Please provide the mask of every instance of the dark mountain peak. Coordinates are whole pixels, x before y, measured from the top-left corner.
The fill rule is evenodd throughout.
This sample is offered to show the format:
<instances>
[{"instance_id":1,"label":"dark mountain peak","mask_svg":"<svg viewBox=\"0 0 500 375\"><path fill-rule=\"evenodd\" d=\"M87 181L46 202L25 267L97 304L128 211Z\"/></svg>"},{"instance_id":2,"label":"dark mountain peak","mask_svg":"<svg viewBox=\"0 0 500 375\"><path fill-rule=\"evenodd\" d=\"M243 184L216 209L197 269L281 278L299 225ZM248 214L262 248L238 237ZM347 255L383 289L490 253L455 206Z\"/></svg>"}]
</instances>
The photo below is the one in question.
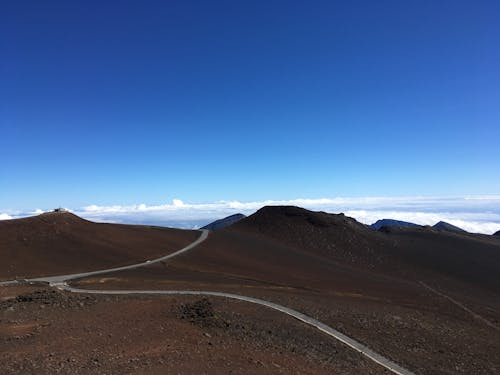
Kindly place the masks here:
<instances>
[{"instance_id":1,"label":"dark mountain peak","mask_svg":"<svg viewBox=\"0 0 500 375\"><path fill-rule=\"evenodd\" d=\"M256 236L264 236L281 243L306 252L351 264L358 262L368 262L372 264L378 262L373 252L374 244L385 240L383 235L358 222L354 219L342 214L334 214L313 211L293 206L266 206L247 218L242 220L229 228L230 231L250 233Z\"/></svg>"},{"instance_id":2,"label":"dark mountain peak","mask_svg":"<svg viewBox=\"0 0 500 375\"><path fill-rule=\"evenodd\" d=\"M331 214L319 211L312 211L302 208L294 206L265 206L249 217L242 222L242 225L246 225L258 227L269 226L271 228L284 223L287 223L291 225L311 225L317 227L329 227L343 225L355 225L364 226L348 216L347 218L343 213L337 214Z\"/></svg>"},{"instance_id":3,"label":"dark mountain peak","mask_svg":"<svg viewBox=\"0 0 500 375\"><path fill-rule=\"evenodd\" d=\"M499 236L500 236L500 230L496 232L492 235Z\"/></svg>"},{"instance_id":4,"label":"dark mountain peak","mask_svg":"<svg viewBox=\"0 0 500 375\"><path fill-rule=\"evenodd\" d=\"M243 214L239 213L237 213L215 221L202 227L202 229L206 229L214 231L215 230L221 229L229 226L247 217Z\"/></svg>"},{"instance_id":5,"label":"dark mountain peak","mask_svg":"<svg viewBox=\"0 0 500 375\"><path fill-rule=\"evenodd\" d=\"M457 232L466 232L466 231L458 227L446 222L442 221L441 221L437 223L431 228L442 230Z\"/></svg>"},{"instance_id":6,"label":"dark mountain peak","mask_svg":"<svg viewBox=\"0 0 500 375\"><path fill-rule=\"evenodd\" d=\"M402 221L391 219L381 219L370 225L370 227L376 230L378 230L382 228L383 227L390 227L394 226L401 227L410 227L419 226L419 225L414 223Z\"/></svg>"}]
</instances>

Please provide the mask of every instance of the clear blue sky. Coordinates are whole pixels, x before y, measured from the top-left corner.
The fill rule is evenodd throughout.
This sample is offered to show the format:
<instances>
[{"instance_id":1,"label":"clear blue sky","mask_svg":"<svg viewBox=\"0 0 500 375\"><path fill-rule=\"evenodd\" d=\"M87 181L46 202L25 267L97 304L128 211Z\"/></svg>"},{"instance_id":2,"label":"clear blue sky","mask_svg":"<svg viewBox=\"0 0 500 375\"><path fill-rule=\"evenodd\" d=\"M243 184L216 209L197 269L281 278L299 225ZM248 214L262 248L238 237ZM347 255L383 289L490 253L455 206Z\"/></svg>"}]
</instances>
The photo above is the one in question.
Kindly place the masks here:
<instances>
[{"instance_id":1,"label":"clear blue sky","mask_svg":"<svg viewBox=\"0 0 500 375\"><path fill-rule=\"evenodd\" d=\"M161 203L176 198L194 202L236 199L243 200L333 197L337 196L491 194L500 193L500 2L494 1L211 1L46 1L2 1L0 12L0 208L48 208L59 205L71 207L93 204Z\"/></svg>"}]
</instances>

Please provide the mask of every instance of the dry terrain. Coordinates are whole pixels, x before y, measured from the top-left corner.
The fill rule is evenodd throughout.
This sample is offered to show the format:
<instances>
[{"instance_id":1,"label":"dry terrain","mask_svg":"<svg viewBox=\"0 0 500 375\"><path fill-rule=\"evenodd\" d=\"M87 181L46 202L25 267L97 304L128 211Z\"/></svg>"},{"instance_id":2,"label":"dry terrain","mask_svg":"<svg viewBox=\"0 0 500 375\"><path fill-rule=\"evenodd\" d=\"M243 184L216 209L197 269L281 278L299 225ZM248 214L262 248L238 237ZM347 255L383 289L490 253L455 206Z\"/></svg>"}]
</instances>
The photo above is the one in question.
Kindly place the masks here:
<instances>
[{"instance_id":1,"label":"dry terrain","mask_svg":"<svg viewBox=\"0 0 500 375\"><path fill-rule=\"evenodd\" d=\"M188 252L168 261L132 270L110 273L77 280L71 284L82 289L127 290L191 290L222 291L260 298L293 308L320 320L417 374L496 374L500 372L500 296L500 237L454 233L427 228L384 228L377 232L345 216L311 212L294 207L266 208L228 228L211 233L207 240ZM383 368L330 337L285 315L257 305L215 297L135 295L131 296L82 295L50 290L41 285L1 287L0 328L2 373L203 373L327 373L332 374L387 373ZM170 230L180 247L195 239L199 233L175 231Z\"/></svg>"},{"instance_id":2,"label":"dry terrain","mask_svg":"<svg viewBox=\"0 0 500 375\"><path fill-rule=\"evenodd\" d=\"M0 305L0 361L2 374L74 374L117 373L124 374L207 373L211 374L230 373L236 374L275 373L318 374L381 374L385 372L360 355L331 338L320 335L311 328L279 313L251 305L217 298L177 297L112 297L71 294L48 289L7 287L1 289L3 301Z\"/></svg>"},{"instance_id":3,"label":"dry terrain","mask_svg":"<svg viewBox=\"0 0 500 375\"><path fill-rule=\"evenodd\" d=\"M46 213L38 216L19 219L0 221L0 280L7 279L32 277L89 271L136 263L168 254L192 242L199 236L199 232L157 227L100 223L90 222L68 212Z\"/></svg>"}]
</instances>

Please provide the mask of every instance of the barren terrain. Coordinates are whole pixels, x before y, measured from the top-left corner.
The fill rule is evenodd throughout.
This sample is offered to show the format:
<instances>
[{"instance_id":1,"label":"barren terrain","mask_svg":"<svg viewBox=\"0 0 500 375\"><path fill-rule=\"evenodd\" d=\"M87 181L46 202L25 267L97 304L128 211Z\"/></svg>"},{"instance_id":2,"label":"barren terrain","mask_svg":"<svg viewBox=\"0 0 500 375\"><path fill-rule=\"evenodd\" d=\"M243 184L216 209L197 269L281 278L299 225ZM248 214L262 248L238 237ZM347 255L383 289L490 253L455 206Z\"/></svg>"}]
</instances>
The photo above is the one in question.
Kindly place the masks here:
<instances>
[{"instance_id":1,"label":"barren terrain","mask_svg":"<svg viewBox=\"0 0 500 375\"><path fill-rule=\"evenodd\" d=\"M376 232L344 216L316 213L295 208L266 208L230 227L210 234L207 240L188 252L167 261L136 269L78 279L71 285L84 289L117 290L190 290L221 291L259 298L289 307L315 318L357 340L416 374L497 374L500 370L500 292L498 285L500 242L497 237L454 233L427 228L391 228ZM97 371L104 373L337 373L341 374L386 373L382 367L315 329L282 314L263 307L216 297L137 295L112 296L75 294L47 289L43 285L21 286L0 287L1 298L0 313L1 362L5 373L91 373ZM175 237L181 247L187 244ZM194 240L193 232L185 233Z\"/></svg>"},{"instance_id":2,"label":"barren terrain","mask_svg":"<svg viewBox=\"0 0 500 375\"><path fill-rule=\"evenodd\" d=\"M68 212L58 212L20 219L0 221L0 280L4 279L23 278L89 271L135 263L162 256L174 251L194 241L198 236L199 232L158 227L99 223L90 222Z\"/></svg>"},{"instance_id":3,"label":"barren terrain","mask_svg":"<svg viewBox=\"0 0 500 375\"><path fill-rule=\"evenodd\" d=\"M17 290L13 287L1 288L3 298L18 296L1 303L0 338L0 359L2 374L21 374L60 373L69 374L120 373L124 374L207 373L214 374L223 373L246 374L257 373L338 374L384 374L380 368L332 338L320 335L312 329L281 314L251 305L216 298L202 299L195 297L107 297L69 294L47 289Z\"/></svg>"}]
</instances>

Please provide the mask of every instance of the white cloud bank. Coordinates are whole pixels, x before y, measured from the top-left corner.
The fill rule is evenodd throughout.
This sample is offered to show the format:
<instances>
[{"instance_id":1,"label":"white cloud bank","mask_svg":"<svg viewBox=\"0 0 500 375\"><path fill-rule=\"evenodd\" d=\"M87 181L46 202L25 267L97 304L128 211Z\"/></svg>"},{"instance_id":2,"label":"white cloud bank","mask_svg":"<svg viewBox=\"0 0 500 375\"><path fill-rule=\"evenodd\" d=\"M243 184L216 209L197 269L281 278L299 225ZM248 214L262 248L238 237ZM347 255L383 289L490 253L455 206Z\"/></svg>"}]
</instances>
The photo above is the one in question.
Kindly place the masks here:
<instances>
[{"instance_id":1,"label":"white cloud bank","mask_svg":"<svg viewBox=\"0 0 500 375\"><path fill-rule=\"evenodd\" d=\"M8 220L13 218L13 217L9 215L4 213L0 213L0 220Z\"/></svg>"},{"instance_id":2,"label":"white cloud bank","mask_svg":"<svg viewBox=\"0 0 500 375\"><path fill-rule=\"evenodd\" d=\"M148 205L142 204L126 206L104 206L90 205L74 212L89 219L103 221L154 223L161 222L198 222L202 223L240 212L248 215L267 205L293 205L315 210L320 210L333 213L343 212L363 223L370 224L379 219L386 218L408 221L423 225L432 225L439 221L445 221L471 232L491 234L500 229L500 195L493 196L441 197L359 197L351 198L347 197L312 199L272 200L248 202L232 201L221 201L210 203L186 203L179 199L175 199L170 203L159 205Z\"/></svg>"},{"instance_id":3,"label":"white cloud bank","mask_svg":"<svg viewBox=\"0 0 500 375\"><path fill-rule=\"evenodd\" d=\"M248 202L232 201L221 201L209 203L186 203L179 199L175 199L170 203L155 205L140 204L123 206L124 205L105 206L91 205L78 209L70 210L76 214L90 220L126 223L137 223L157 225L165 225L186 228L199 227L211 221L236 213L242 213L248 215L267 205L291 205L333 213L342 212L366 224L370 224L379 219L386 218L408 221L423 225L432 225L439 221L445 221L471 232L491 234L500 229L500 195L483 196L441 197L346 197L311 199L272 200ZM0 219L3 215L19 217L41 212L38 210L24 214L0 214Z\"/></svg>"}]
</instances>

